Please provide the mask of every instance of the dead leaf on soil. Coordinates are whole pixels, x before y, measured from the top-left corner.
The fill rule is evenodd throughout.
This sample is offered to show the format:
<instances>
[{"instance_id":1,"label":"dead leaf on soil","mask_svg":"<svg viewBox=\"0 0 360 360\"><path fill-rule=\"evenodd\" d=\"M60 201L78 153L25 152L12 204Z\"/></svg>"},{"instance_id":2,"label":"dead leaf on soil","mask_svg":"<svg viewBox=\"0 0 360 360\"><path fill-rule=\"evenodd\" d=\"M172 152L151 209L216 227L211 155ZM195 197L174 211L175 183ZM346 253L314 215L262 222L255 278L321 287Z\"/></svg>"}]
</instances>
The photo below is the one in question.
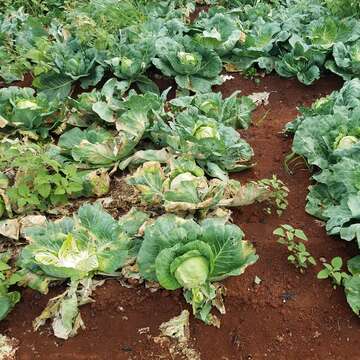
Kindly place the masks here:
<instances>
[{"instance_id":1,"label":"dead leaf on soil","mask_svg":"<svg viewBox=\"0 0 360 360\"><path fill-rule=\"evenodd\" d=\"M189 311L183 310L181 314L173 318L168 321L161 324L159 328L161 333L161 335L157 337L153 338L154 342L158 344L162 347L167 348L169 352L172 359L176 359L180 358L190 360L201 360L201 356L196 350L191 347L190 340L189 315Z\"/></svg>"},{"instance_id":2,"label":"dead leaf on soil","mask_svg":"<svg viewBox=\"0 0 360 360\"><path fill-rule=\"evenodd\" d=\"M19 344L19 340L18 340L14 338L10 338L4 335L0 335L0 360L14 360L16 359L15 355L18 349Z\"/></svg>"},{"instance_id":3,"label":"dead leaf on soil","mask_svg":"<svg viewBox=\"0 0 360 360\"><path fill-rule=\"evenodd\" d=\"M25 230L30 227L35 226L39 226L43 225L46 221L46 217L41 215L29 215L24 217L15 219L7 219L0 222L0 235L16 241L21 237L25 237L26 238L25 234Z\"/></svg>"},{"instance_id":4,"label":"dead leaf on soil","mask_svg":"<svg viewBox=\"0 0 360 360\"><path fill-rule=\"evenodd\" d=\"M263 105L267 106L269 104L269 100L270 92L256 92L258 93L254 93L248 96L250 99L254 101L257 106Z\"/></svg>"}]
</instances>

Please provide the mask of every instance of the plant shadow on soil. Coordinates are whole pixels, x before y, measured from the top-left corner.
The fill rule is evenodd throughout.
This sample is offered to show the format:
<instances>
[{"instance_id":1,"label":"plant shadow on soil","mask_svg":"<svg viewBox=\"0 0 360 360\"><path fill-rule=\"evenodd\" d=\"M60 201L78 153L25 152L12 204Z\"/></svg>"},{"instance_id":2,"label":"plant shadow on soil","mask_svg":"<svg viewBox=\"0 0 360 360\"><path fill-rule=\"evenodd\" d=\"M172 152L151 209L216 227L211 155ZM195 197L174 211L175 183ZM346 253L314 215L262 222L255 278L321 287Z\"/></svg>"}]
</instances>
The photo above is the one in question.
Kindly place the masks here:
<instances>
[{"instance_id":1,"label":"plant shadow on soil","mask_svg":"<svg viewBox=\"0 0 360 360\"><path fill-rule=\"evenodd\" d=\"M294 80L282 79L273 75L263 78L259 84L235 74L233 79L214 89L228 96L234 91L240 89L243 95L265 91L270 92L269 105L258 108L253 117L253 126L248 130L242 131L242 135L254 148L257 165L253 169L233 176L242 182L269 177L275 174L290 188L289 206L282 217L266 214L261 203L233 212L233 221L246 232L246 237L256 245L260 260L248 269L242 276L228 279L225 283L228 290L225 302L227 314L221 317L221 329L216 329L191 318L191 337L203 360L273 359L360 359L360 321L347 305L342 289L333 289L329 281L318 281L315 274L320 270L320 264L307 270L303 275L288 262L286 249L277 244L272 232L278 225L287 223L304 230L309 238L307 246L316 259L323 257L328 260L337 255L347 259L356 254L356 249L347 243L327 236L321 223L306 214L304 210L310 172L306 169L297 168L294 175L287 175L283 165L285 156L290 152L292 140L281 134L284 125L296 117L298 105L309 105L316 99L340 88L342 84L337 77L326 75L313 86L307 87ZM137 330L149 327L151 335L158 336L160 324L179 314L182 309L187 308L180 292L171 293L161 290L153 294L141 286L131 289L124 288L114 279L95 291L95 303L80 308L87 328L68 341L57 340L51 333L49 324L36 333L32 332L32 320L41 313L48 299L58 293L59 289L54 290L47 296L41 296L29 289L22 291L23 297L21 302L0 326L0 332L20 340L17 358L21 360L40 359L82 359L91 360L105 359L134 360L171 359L169 353L155 344L151 337ZM256 275L262 280L259 286L253 282Z\"/></svg>"}]
</instances>

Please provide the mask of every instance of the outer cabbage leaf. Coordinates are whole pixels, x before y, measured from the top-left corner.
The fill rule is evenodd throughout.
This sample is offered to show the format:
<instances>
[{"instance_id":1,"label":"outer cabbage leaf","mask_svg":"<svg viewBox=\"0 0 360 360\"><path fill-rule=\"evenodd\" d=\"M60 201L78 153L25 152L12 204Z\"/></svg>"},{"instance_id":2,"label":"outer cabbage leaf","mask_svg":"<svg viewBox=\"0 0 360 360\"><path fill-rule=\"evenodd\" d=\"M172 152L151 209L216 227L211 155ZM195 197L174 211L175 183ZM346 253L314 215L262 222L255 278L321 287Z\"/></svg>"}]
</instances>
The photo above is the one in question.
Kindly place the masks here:
<instances>
[{"instance_id":1,"label":"outer cabbage leaf","mask_svg":"<svg viewBox=\"0 0 360 360\"><path fill-rule=\"evenodd\" d=\"M344 279L344 286L348 304L349 304L353 311L359 316L360 310L360 256L358 255L348 261L347 265L349 270L351 274L348 278Z\"/></svg>"},{"instance_id":2,"label":"outer cabbage leaf","mask_svg":"<svg viewBox=\"0 0 360 360\"><path fill-rule=\"evenodd\" d=\"M9 291L10 286L14 284L13 277L11 274L11 266L7 264L11 260L11 255L9 251L0 253L0 321L6 318L6 317L17 303L19 302L21 296L18 291Z\"/></svg>"}]
</instances>

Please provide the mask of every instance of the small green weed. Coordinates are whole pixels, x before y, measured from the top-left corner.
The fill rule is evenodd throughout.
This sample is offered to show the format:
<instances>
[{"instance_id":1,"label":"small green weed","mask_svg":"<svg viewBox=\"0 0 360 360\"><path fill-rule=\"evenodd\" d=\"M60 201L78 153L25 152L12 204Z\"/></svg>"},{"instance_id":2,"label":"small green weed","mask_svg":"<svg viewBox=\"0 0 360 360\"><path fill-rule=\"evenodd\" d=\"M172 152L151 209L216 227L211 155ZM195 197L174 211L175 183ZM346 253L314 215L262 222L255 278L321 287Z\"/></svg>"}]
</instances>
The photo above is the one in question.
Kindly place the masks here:
<instances>
[{"instance_id":1,"label":"small green weed","mask_svg":"<svg viewBox=\"0 0 360 360\"><path fill-rule=\"evenodd\" d=\"M293 228L292 226L285 224L274 230L273 234L277 236L278 238L277 242L280 244L286 245L290 254L287 260L301 270L300 271L302 274L306 268L310 265L316 265L316 262L314 258L307 250L305 244L301 241L308 241L308 238L302 230Z\"/></svg>"},{"instance_id":2,"label":"small green weed","mask_svg":"<svg viewBox=\"0 0 360 360\"><path fill-rule=\"evenodd\" d=\"M342 285L344 279L346 279L350 276L345 272L341 271L343 265L343 261L341 257L335 257L331 260L330 264L326 263L322 264L324 265L324 269L323 269L317 274L317 278L320 279L331 279L335 288Z\"/></svg>"}]
</instances>

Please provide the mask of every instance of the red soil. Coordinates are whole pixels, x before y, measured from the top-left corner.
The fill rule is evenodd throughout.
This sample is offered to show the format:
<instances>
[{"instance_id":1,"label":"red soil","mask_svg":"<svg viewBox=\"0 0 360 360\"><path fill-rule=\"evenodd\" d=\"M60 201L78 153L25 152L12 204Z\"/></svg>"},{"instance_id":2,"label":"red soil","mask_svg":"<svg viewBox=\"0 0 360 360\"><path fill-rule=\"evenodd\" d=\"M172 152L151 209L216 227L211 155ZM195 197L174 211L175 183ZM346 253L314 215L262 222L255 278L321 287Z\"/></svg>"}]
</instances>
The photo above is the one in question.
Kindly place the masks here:
<instances>
[{"instance_id":1,"label":"red soil","mask_svg":"<svg viewBox=\"0 0 360 360\"><path fill-rule=\"evenodd\" d=\"M321 263L302 274L288 262L286 249L277 243L272 233L278 225L287 223L303 229L309 237L308 248L317 259L323 257L329 260L336 255L346 259L356 254L356 249L350 244L327 236L323 227L304 211L305 201L310 173L306 170L298 170L292 177L284 171L283 162L285 156L291 150L291 140L280 133L285 123L297 116L297 105L310 104L316 99L342 86L336 77L327 76L310 87L306 87L293 80L287 80L274 76L264 77L259 85L235 75L235 79L228 81L219 88L226 97L239 88L245 94L263 91L271 92L269 105L261 107L254 116L254 126L242 133L255 150L257 165L254 169L236 176L239 180L258 179L276 174L290 187L289 206L282 217L265 214L262 205L256 205L234 212L234 222L242 227L248 239L256 245L260 260L246 271L244 275L225 281L228 292L225 302L227 314L221 317L222 324L220 329L207 326L191 317L191 333L195 347L205 360L275 359L360 359L360 321L347 305L342 289L333 289L329 281L320 281L315 278ZM33 333L31 322L42 310L50 296L44 297L28 289L23 291L23 300L0 326L0 332L20 340L20 347L16 357L21 360L40 359L68 360L73 359L95 360L102 359L147 359L171 359L170 355L145 334L140 334L138 329L148 327L152 335L157 336L159 324L177 315L186 307L180 292L170 293L162 290L153 294L140 286L134 289L126 289L113 279L95 291L95 304L83 306L81 310L87 328L77 336L64 342L51 335L50 326L46 326L39 332ZM261 285L254 285L255 275L262 279Z\"/></svg>"}]
</instances>

